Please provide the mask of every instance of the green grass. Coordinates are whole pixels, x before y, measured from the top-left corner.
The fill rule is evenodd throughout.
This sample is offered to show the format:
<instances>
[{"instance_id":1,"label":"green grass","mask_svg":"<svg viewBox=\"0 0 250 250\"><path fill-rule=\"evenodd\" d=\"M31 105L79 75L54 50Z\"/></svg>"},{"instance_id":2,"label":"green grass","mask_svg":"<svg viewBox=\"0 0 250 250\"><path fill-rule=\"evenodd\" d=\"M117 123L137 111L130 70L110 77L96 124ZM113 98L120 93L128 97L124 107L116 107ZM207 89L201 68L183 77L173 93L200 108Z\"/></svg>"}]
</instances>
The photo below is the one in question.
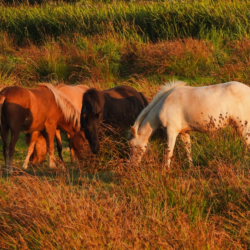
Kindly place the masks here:
<instances>
[{"instance_id":1,"label":"green grass","mask_svg":"<svg viewBox=\"0 0 250 250\"><path fill-rule=\"evenodd\" d=\"M10 34L15 34L17 40L21 42L26 38L38 41L42 40L45 35L57 37L63 34L69 36L77 33L87 36L100 35L112 33L117 34L127 39L149 41L155 41L178 38L188 38L186 37L217 39L222 37L229 39L236 39L248 36L249 30L249 14L248 10L250 6L250 1L220 1L205 0L201 1L154 1L150 2L136 1L131 2L123 1L112 1L111 3L86 1L69 4L63 2L51 4L46 3L40 6L21 5L17 7L9 7L1 6L0 13L0 17L1 21L0 30L8 32Z\"/></svg>"}]
</instances>

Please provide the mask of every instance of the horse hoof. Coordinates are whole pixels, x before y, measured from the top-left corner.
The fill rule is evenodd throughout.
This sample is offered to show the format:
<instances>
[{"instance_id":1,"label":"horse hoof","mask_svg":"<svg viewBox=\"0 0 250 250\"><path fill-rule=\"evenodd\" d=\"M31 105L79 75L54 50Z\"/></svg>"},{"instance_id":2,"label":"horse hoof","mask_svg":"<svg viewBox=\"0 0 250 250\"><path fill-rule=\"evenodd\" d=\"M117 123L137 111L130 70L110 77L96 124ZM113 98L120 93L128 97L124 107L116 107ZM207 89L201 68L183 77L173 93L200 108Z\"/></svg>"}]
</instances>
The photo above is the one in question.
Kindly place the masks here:
<instances>
[{"instance_id":1,"label":"horse hoof","mask_svg":"<svg viewBox=\"0 0 250 250\"><path fill-rule=\"evenodd\" d=\"M28 167L27 165L23 165L22 167L25 171Z\"/></svg>"},{"instance_id":2,"label":"horse hoof","mask_svg":"<svg viewBox=\"0 0 250 250\"><path fill-rule=\"evenodd\" d=\"M55 163L49 165L50 169L56 169L57 168Z\"/></svg>"},{"instance_id":3,"label":"horse hoof","mask_svg":"<svg viewBox=\"0 0 250 250\"><path fill-rule=\"evenodd\" d=\"M12 175L14 173L13 168L7 168L6 171L7 173Z\"/></svg>"}]
</instances>

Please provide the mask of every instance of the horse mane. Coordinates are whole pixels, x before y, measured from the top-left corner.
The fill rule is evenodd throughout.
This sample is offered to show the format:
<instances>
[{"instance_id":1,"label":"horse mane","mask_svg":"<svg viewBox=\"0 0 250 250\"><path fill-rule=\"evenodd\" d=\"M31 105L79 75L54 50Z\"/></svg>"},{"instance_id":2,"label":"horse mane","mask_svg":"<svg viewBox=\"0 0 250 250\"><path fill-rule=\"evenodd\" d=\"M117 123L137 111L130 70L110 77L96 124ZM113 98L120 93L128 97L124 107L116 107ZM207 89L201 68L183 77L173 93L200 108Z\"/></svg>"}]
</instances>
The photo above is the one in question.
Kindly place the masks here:
<instances>
[{"instance_id":1,"label":"horse mane","mask_svg":"<svg viewBox=\"0 0 250 250\"><path fill-rule=\"evenodd\" d=\"M76 106L68 99L68 97L59 91L57 89L54 85L42 83L43 84L39 84L39 86L43 86L48 88L53 94L54 95L57 106L60 108L63 114L66 121L67 122L72 121L75 126L76 126L79 131L80 129L80 112Z\"/></svg>"},{"instance_id":2,"label":"horse mane","mask_svg":"<svg viewBox=\"0 0 250 250\"><path fill-rule=\"evenodd\" d=\"M99 91L98 90L94 88L91 88L87 90L83 95L84 99L83 97L85 103L87 102L91 104L93 100L94 101L97 102L100 106L101 104L101 103L98 93Z\"/></svg>"},{"instance_id":3,"label":"horse mane","mask_svg":"<svg viewBox=\"0 0 250 250\"><path fill-rule=\"evenodd\" d=\"M167 83L161 87L161 88L153 99L141 112L137 118L133 126L137 132L141 124L146 117L149 113L157 104L161 99L163 97L164 97L167 92L176 87L181 86L185 86L186 84L185 82L179 81L174 81Z\"/></svg>"},{"instance_id":4,"label":"horse mane","mask_svg":"<svg viewBox=\"0 0 250 250\"><path fill-rule=\"evenodd\" d=\"M65 85L64 83L59 83L55 85L54 86L56 89L58 89L65 86ZM53 85L52 86L53 86Z\"/></svg>"}]
</instances>

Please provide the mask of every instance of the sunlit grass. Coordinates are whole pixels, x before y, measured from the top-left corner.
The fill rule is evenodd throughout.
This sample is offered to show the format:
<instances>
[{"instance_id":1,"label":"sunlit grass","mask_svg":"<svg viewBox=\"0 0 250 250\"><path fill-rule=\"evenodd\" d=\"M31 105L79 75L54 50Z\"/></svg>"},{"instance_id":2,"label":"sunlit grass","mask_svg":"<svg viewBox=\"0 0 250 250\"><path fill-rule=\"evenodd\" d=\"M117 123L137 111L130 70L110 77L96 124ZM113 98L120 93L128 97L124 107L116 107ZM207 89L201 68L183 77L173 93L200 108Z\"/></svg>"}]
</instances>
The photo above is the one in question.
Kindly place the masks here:
<instances>
[{"instance_id":1,"label":"sunlit grass","mask_svg":"<svg viewBox=\"0 0 250 250\"><path fill-rule=\"evenodd\" d=\"M102 35L109 33L115 33L127 39L131 39L139 41L154 41L169 39L190 37L216 39L220 37L231 39L241 38L249 34L249 14L248 10L250 5L249 1L214 1L210 0L196 1L177 1L103 1L83 1L75 3L53 2L46 3L42 5L21 5L9 7L1 6L0 17L2 21L0 26L0 30L8 32L10 34L16 34L16 37L20 42L26 38L34 40L41 40L45 34L57 37L63 34L70 36L76 32L86 36L91 36L95 34Z\"/></svg>"},{"instance_id":2,"label":"sunlit grass","mask_svg":"<svg viewBox=\"0 0 250 250\"><path fill-rule=\"evenodd\" d=\"M231 156L238 152L234 147L240 138L232 139L232 131L228 129L208 138L199 134L192 138L194 159L203 157L197 151L202 144L206 157L202 162L194 161L194 166L189 166L185 159L185 153L179 140L176 147L174 160L170 170L165 170L160 148L164 146L164 136L155 136L140 166L134 166L127 163L123 159L115 158L110 155L100 156L101 165L105 165L108 160L111 170L102 172L91 155L93 164L82 169L82 165L66 163L66 171L50 171L47 163L32 168L18 176L7 177L3 176L1 180L1 219L2 228L0 232L2 239L0 245L2 247L18 244L29 249L39 248L45 245L47 249L64 248L78 249L80 247L104 248L108 247L119 249L134 248L165 249L171 247L182 249L226 249L245 248L249 243L249 217L248 213L250 204L248 199L249 187L249 167L247 161L247 154L235 162L224 148L231 147ZM120 145L111 134L102 145L103 153L112 145L119 150ZM22 161L25 156L17 153L15 163L19 164L18 157ZM17 152L22 152L22 143L17 146ZM100 170L94 174L88 174L95 168ZM219 142L217 150L212 146ZM208 157L209 153L213 159Z\"/></svg>"},{"instance_id":3,"label":"sunlit grass","mask_svg":"<svg viewBox=\"0 0 250 250\"><path fill-rule=\"evenodd\" d=\"M181 139L177 139L171 169L165 169L166 134L164 130L158 131L152 138L140 165L132 165L129 161L129 148L126 136L128 128L104 132L101 137L101 155L92 155L88 144L82 153L82 162L70 163L69 144L65 134L62 134L65 169L58 160L58 169L52 171L48 166L48 156L43 164L31 166L25 171L20 170L27 152L27 146L24 142L24 133L21 133L15 149L14 162L15 169L20 171L12 176L3 172L0 179L0 249L193 249L248 249L250 244L250 202L249 198L250 184L249 152L244 150L243 141L231 127L218 132L206 134L191 133L193 166L189 164ZM120 85L129 85L144 93L150 102L163 83L173 80L182 80L193 86L209 85L234 80L249 84L249 55L250 51L249 28L250 1L209 1L116 1L108 0L70 1L44 1L40 5L31 0L22 4L0 5L0 89L13 85L35 87L38 82L62 82L70 84L80 83L100 89L106 89ZM0 153L0 166L4 165L3 153ZM0 152L2 152L2 140L0 140Z\"/></svg>"}]
</instances>

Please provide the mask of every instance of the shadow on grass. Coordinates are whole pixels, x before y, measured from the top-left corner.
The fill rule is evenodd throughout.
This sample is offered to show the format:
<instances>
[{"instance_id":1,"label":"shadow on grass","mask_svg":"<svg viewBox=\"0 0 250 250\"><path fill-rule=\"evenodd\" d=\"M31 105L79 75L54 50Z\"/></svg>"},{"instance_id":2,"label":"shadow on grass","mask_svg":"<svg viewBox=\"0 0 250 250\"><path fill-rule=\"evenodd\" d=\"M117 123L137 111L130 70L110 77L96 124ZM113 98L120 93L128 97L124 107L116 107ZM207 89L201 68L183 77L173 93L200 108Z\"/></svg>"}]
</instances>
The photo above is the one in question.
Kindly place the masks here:
<instances>
[{"instance_id":1,"label":"shadow on grass","mask_svg":"<svg viewBox=\"0 0 250 250\"><path fill-rule=\"evenodd\" d=\"M1 179L3 180L7 180L14 177L37 177L48 181L52 181L63 182L68 185L74 186L88 183L90 184L94 181L101 181L105 186L111 183L115 183L114 176L114 172L110 171L105 172L89 173L76 166L69 166L62 168L59 167L55 169L49 169L49 167L44 164L39 164L41 165L37 165L29 166L28 170L23 170L19 168L15 168L13 174L9 173L6 169L2 168Z\"/></svg>"}]
</instances>

